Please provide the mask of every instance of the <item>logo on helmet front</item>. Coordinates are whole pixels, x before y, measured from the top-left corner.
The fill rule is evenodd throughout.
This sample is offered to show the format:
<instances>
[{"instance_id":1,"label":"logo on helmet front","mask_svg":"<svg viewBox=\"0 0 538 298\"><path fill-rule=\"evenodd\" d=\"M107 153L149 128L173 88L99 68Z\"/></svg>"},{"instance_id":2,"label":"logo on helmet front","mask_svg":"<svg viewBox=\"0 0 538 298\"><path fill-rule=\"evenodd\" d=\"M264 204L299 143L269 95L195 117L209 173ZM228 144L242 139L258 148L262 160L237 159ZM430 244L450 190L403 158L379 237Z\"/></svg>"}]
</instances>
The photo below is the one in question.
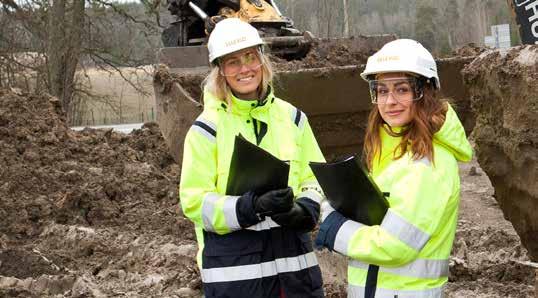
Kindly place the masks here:
<instances>
[{"instance_id":1,"label":"logo on helmet front","mask_svg":"<svg viewBox=\"0 0 538 298\"><path fill-rule=\"evenodd\" d=\"M244 36L230 41L226 41L225 44L226 47L229 47L235 45L239 43L244 42L248 39L246 38L248 37Z\"/></svg>"},{"instance_id":2,"label":"logo on helmet front","mask_svg":"<svg viewBox=\"0 0 538 298\"><path fill-rule=\"evenodd\" d=\"M382 57L377 57L377 62L383 62L396 61L400 60L400 57L398 56L380 56Z\"/></svg>"}]
</instances>

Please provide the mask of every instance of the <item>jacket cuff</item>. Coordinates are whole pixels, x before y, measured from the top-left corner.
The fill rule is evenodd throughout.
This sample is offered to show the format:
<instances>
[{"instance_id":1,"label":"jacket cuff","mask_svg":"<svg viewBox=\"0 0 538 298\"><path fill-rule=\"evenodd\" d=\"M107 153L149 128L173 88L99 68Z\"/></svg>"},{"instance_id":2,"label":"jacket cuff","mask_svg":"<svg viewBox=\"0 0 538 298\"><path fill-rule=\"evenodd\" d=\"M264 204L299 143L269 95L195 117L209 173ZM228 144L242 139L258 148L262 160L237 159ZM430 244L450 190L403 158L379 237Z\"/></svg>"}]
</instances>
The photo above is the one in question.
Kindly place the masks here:
<instances>
[{"instance_id":1,"label":"jacket cuff","mask_svg":"<svg viewBox=\"0 0 538 298\"><path fill-rule=\"evenodd\" d=\"M262 221L262 218L255 212L254 203L255 195L253 192L249 192L241 196L237 201L236 208L236 212L239 225L244 228L254 225Z\"/></svg>"},{"instance_id":2,"label":"jacket cuff","mask_svg":"<svg viewBox=\"0 0 538 298\"><path fill-rule=\"evenodd\" d=\"M334 247L336 238L338 232L342 226L347 220L343 215L336 211L334 211L321 223L318 235L316 239L316 246L322 246L327 247L329 250L334 251Z\"/></svg>"}]
</instances>

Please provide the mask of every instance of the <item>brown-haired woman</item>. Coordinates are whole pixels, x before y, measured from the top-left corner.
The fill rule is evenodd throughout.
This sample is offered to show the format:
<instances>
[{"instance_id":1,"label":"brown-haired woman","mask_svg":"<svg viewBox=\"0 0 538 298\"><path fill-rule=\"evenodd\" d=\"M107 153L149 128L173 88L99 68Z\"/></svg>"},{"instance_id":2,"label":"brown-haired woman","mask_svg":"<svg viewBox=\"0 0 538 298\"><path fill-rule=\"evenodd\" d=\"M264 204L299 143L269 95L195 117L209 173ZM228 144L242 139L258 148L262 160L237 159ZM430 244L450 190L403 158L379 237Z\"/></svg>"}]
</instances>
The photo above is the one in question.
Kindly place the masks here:
<instances>
[{"instance_id":1,"label":"brown-haired woman","mask_svg":"<svg viewBox=\"0 0 538 298\"><path fill-rule=\"evenodd\" d=\"M457 115L448 103L438 98L437 91L441 88L435 61L430 53L417 41L406 39L399 39L388 43L368 60L366 70L360 75L369 83L372 102L375 106L369 115L364 151L367 165L373 178L383 192L388 193L389 209L380 225L368 226L348 219L335 210L325 201L322 205L322 222L316 244L350 257L348 271L348 297L442 297L444 286L448 279L448 263L456 228L460 186L457 161L470 161L472 150Z\"/></svg>"}]
</instances>

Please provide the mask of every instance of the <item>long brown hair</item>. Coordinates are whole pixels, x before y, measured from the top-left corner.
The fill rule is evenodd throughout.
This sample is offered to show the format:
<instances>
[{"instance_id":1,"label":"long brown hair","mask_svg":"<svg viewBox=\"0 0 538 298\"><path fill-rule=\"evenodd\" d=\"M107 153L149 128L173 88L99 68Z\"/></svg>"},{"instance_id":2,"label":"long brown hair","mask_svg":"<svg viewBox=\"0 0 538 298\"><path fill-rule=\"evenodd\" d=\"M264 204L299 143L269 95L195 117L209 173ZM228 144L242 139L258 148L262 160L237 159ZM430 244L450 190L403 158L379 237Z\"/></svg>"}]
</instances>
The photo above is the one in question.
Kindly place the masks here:
<instances>
[{"instance_id":1,"label":"long brown hair","mask_svg":"<svg viewBox=\"0 0 538 298\"><path fill-rule=\"evenodd\" d=\"M373 160L376 156L381 159L381 147L380 129L384 129L389 135L402 138L400 143L394 153L394 159L399 159L410 150L415 161L426 157L433 163L433 136L441 127L445 120L445 115L448 108L447 104L447 100L439 99L437 92L429 82L423 88L423 96L411 106L412 119L410 123L399 132L393 131L382 118L377 107L373 107L369 115L364 144L364 154L368 168L372 170Z\"/></svg>"}]
</instances>

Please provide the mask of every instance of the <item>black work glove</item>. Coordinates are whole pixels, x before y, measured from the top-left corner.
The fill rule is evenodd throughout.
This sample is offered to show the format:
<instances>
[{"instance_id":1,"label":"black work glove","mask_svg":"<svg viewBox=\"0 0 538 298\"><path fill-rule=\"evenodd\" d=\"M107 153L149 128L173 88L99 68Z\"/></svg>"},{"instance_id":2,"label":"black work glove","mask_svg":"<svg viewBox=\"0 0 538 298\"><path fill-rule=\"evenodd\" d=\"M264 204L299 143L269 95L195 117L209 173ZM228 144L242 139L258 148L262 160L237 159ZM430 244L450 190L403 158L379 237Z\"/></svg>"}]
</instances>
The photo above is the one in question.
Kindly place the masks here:
<instances>
[{"instance_id":1,"label":"black work glove","mask_svg":"<svg viewBox=\"0 0 538 298\"><path fill-rule=\"evenodd\" d=\"M239 198L236 205L236 212L239 223L242 227L247 227L255 224L263 220L265 216L270 216L277 213L281 213L289 211L293 206L293 189L289 188L270 191L258 196L253 193L255 192L248 192Z\"/></svg>"},{"instance_id":2,"label":"black work glove","mask_svg":"<svg viewBox=\"0 0 538 298\"><path fill-rule=\"evenodd\" d=\"M292 207L289 211L272 215L271 218L278 224L283 227L297 230L302 232L306 232L310 231L314 229L317 223L317 216L308 211L307 207L299 202L295 202ZM318 209L313 211L316 212L316 210L319 215L319 207L316 208Z\"/></svg>"},{"instance_id":3,"label":"black work glove","mask_svg":"<svg viewBox=\"0 0 538 298\"><path fill-rule=\"evenodd\" d=\"M221 15L217 15L215 16L214 16L206 18L205 23L205 30L207 35L209 36L214 29L217 23L225 19L226 19L226 17Z\"/></svg>"}]
</instances>

